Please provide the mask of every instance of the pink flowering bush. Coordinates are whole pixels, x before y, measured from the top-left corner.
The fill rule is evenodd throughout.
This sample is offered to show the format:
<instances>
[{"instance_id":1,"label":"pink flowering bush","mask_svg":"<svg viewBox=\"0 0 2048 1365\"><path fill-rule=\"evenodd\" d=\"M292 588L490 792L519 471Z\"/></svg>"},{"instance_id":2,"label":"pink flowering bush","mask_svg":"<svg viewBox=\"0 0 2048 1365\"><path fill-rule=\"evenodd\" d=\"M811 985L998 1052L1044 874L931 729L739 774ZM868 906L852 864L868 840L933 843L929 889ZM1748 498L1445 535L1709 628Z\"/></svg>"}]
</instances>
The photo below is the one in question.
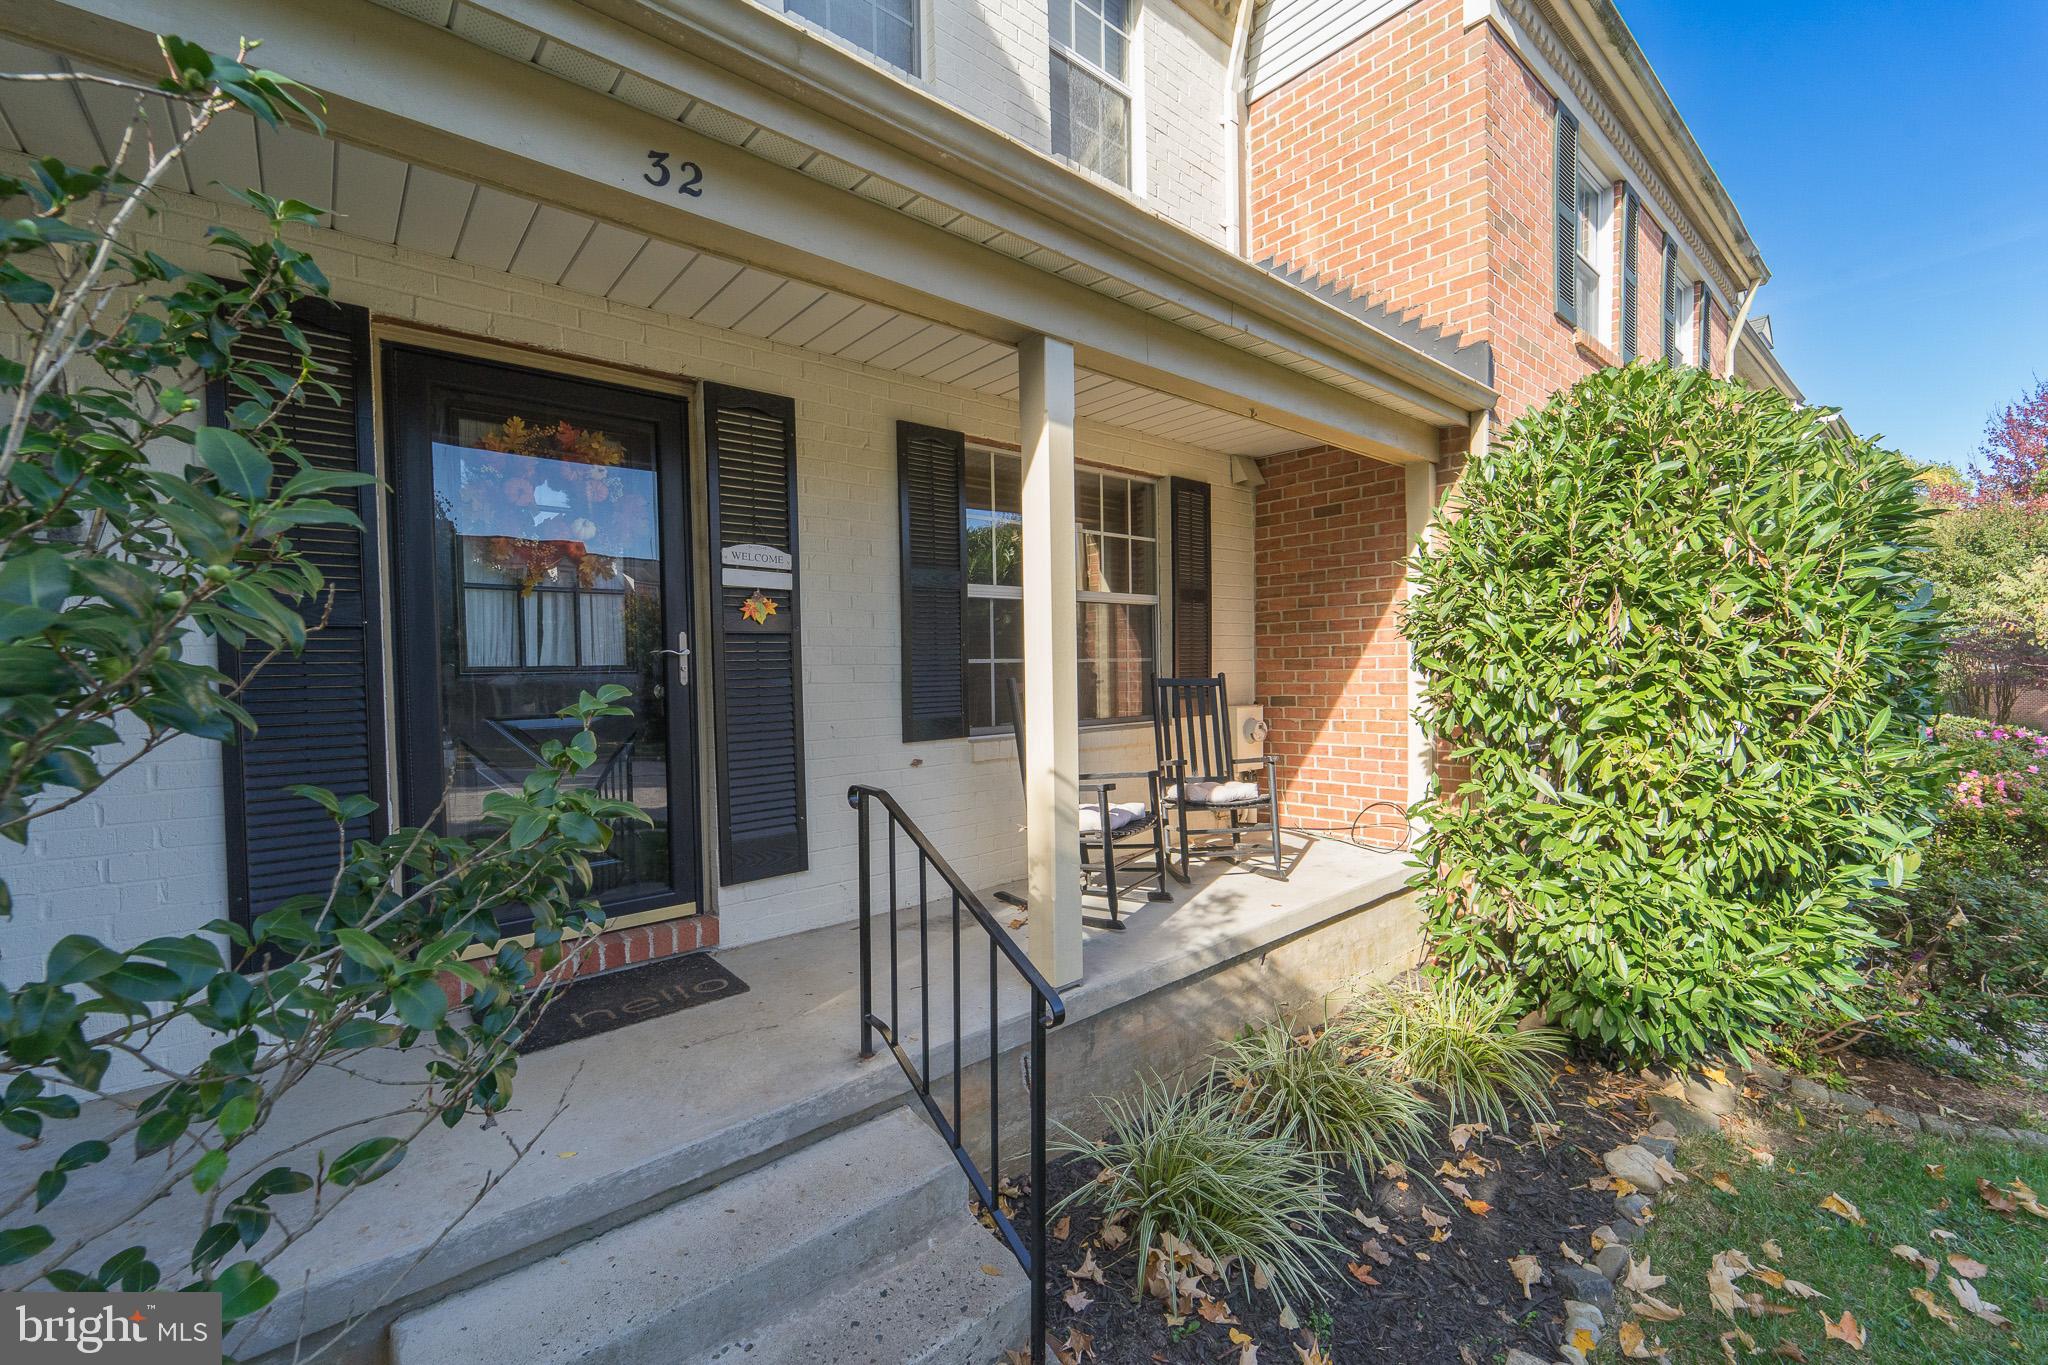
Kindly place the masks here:
<instances>
[{"instance_id":1,"label":"pink flowering bush","mask_svg":"<svg viewBox=\"0 0 2048 1365\"><path fill-rule=\"evenodd\" d=\"M2048 733L2022 727L1948 717L1925 735L1942 763L1943 785L1937 827L1918 882L1875 916L1879 930L1895 943L1874 962L1867 993L1870 1023L1879 1042L1951 1070L1980 1071L2023 1060L2048 1040Z\"/></svg>"}]
</instances>

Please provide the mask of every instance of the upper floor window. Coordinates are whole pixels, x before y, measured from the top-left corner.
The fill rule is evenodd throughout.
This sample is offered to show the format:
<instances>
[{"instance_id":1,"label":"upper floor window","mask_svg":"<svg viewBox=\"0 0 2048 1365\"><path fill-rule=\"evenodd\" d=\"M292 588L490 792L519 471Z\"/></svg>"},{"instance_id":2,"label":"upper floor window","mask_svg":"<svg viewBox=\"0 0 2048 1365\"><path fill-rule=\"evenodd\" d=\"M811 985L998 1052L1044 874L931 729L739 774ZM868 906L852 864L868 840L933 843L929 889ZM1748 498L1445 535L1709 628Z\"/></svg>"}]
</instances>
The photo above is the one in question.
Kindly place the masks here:
<instances>
[{"instance_id":1,"label":"upper floor window","mask_svg":"<svg viewBox=\"0 0 2048 1365\"><path fill-rule=\"evenodd\" d=\"M1124 186L1130 183L1132 97L1128 77L1131 19L1130 0L1049 0L1052 151Z\"/></svg>"},{"instance_id":2,"label":"upper floor window","mask_svg":"<svg viewBox=\"0 0 2048 1365\"><path fill-rule=\"evenodd\" d=\"M918 70L917 16L919 0L784 0L787 11L821 27L903 71L914 73Z\"/></svg>"},{"instance_id":3,"label":"upper floor window","mask_svg":"<svg viewBox=\"0 0 2048 1365\"><path fill-rule=\"evenodd\" d=\"M1612 191L1598 171L1589 162L1581 161L1576 175L1580 223L1577 238L1577 321L1580 328L1604 342L1611 341L1610 319L1604 291L1605 275L1603 268L1612 261Z\"/></svg>"}]
</instances>

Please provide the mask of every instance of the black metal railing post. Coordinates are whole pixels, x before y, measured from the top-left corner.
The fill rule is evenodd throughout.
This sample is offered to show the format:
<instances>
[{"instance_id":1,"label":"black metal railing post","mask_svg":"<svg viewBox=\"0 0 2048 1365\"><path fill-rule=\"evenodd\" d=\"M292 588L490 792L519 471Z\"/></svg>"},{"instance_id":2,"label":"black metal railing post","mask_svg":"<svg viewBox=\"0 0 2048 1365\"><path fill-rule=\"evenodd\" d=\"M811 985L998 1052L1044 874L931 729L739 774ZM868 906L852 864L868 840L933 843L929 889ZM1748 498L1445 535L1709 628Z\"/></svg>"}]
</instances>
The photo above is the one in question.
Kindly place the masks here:
<instances>
[{"instance_id":1,"label":"black metal railing post","mask_svg":"<svg viewBox=\"0 0 2048 1365\"><path fill-rule=\"evenodd\" d=\"M859 822L861 1057L872 1057L877 1033L895 1058L931 1122L946 1141L988 1217L1029 1278L1031 1327L1030 1358L1034 1365L1044 1365L1049 1266L1047 1255L1047 1031L1065 1021L1065 1003L1013 938L890 795L880 788L855 784L847 793ZM1000 984L1006 969L1030 991L1030 1027L1025 1080L1029 1110L1029 1176L1032 1188L1029 1227L1021 1232L997 1194L1002 1179L1000 1090L1002 1043ZM961 1078L965 1068L961 988L960 917L963 910L988 937L988 1170L976 1162L963 1133ZM950 1118L932 1092L929 914L930 877L934 875L947 887L952 905L952 1110ZM897 935L899 886L897 851L899 835L908 841L917 859L919 1002L917 1024L922 1029L917 1060L902 1046ZM888 836L889 999L886 1019L876 1013L872 959L872 807L881 807Z\"/></svg>"}]
</instances>

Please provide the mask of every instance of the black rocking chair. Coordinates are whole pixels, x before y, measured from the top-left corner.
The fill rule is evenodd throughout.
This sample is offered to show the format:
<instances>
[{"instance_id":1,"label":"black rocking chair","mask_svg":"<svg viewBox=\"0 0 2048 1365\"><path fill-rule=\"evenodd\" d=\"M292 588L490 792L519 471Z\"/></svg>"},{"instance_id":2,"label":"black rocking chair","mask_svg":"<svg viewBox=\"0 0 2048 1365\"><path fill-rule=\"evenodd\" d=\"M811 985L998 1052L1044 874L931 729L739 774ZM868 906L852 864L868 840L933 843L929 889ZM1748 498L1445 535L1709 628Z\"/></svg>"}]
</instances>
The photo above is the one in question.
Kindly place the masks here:
<instances>
[{"instance_id":1,"label":"black rocking chair","mask_svg":"<svg viewBox=\"0 0 2048 1365\"><path fill-rule=\"evenodd\" d=\"M1108 920L1084 917L1084 922L1116 931L1122 931L1120 897L1150 885L1149 900L1171 900L1163 882L1170 867L1166 849L1158 771L1079 774L1083 827L1079 835L1084 893L1102 892L1108 901ZM1013 676L1006 681L1021 778L1026 775L1024 712L1019 684ZM1130 803L1116 804L1110 796L1118 781L1145 781L1149 798L1137 812ZM1087 827L1092 815L1094 828Z\"/></svg>"},{"instance_id":2,"label":"black rocking chair","mask_svg":"<svg viewBox=\"0 0 2048 1365\"><path fill-rule=\"evenodd\" d=\"M1190 844L1189 813L1224 814L1228 823L1212 832L1231 836L1228 848L1209 843L1192 850L1194 856L1240 860L1243 835L1263 831L1268 838L1275 873L1285 872L1279 828L1275 755L1241 762L1234 758L1225 679L1221 674L1208 678L1155 678L1153 723L1160 772L1167 785L1163 803L1174 810L1181 878L1187 879ZM1250 792L1229 790L1246 784L1246 774L1252 774Z\"/></svg>"}]
</instances>

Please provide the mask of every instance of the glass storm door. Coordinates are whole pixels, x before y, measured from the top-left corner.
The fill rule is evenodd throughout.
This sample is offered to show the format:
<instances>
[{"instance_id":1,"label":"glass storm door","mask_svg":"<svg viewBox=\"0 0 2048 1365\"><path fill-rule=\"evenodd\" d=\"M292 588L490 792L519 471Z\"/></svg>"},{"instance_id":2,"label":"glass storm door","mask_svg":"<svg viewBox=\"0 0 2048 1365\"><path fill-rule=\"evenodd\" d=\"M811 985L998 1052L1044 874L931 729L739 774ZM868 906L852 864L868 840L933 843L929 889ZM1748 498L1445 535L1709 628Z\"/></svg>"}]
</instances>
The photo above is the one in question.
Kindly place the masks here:
<instances>
[{"instance_id":1,"label":"glass storm door","mask_svg":"<svg viewBox=\"0 0 2048 1365\"><path fill-rule=\"evenodd\" d=\"M619 823L609 849L593 861L594 886L611 914L695 901L697 866L688 622L686 470L682 400L395 346L386 351L385 396L390 418L394 477L403 820L463 837L484 837L483 805L493 791L518 792L548 740L569 740L577 726L555 714L584 691L622 685L630 714L597 722L597 761L575 780L647 810L654 824ZM509 906L500 918L514 931L524 918Z\"/></svg>"}]
</instances>

